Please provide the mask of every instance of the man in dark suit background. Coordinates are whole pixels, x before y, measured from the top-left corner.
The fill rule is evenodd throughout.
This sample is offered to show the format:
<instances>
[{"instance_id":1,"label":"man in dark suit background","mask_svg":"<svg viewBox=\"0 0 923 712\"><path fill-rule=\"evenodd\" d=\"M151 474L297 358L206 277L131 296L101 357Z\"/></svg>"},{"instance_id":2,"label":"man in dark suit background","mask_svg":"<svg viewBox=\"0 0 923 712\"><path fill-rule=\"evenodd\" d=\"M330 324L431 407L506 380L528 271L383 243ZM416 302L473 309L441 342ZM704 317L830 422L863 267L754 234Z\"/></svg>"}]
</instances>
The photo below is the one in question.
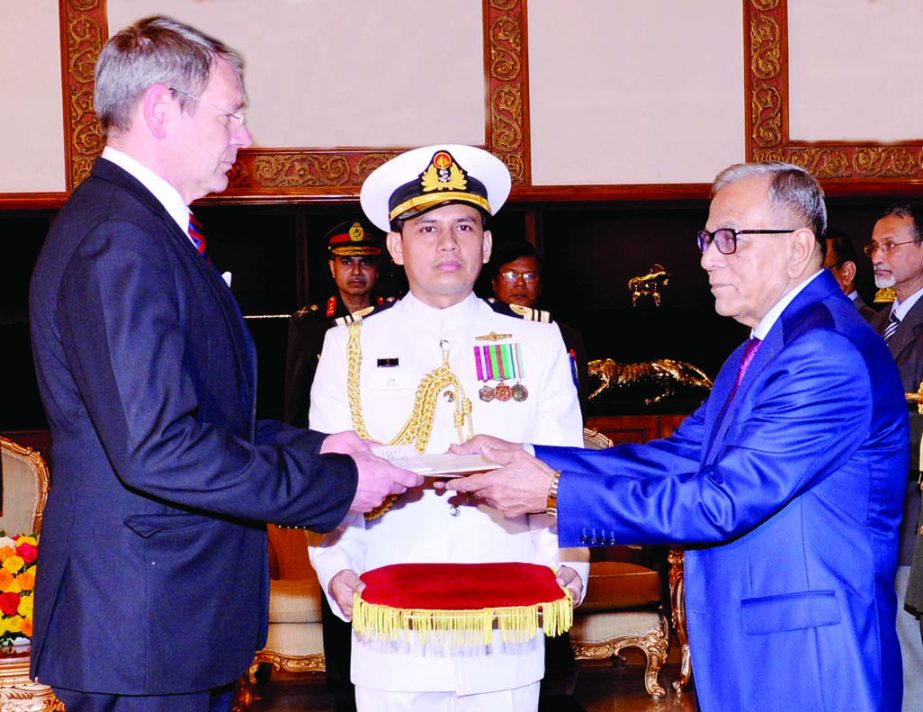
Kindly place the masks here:
<instances>
[{"instance_id":1,"label":"man in dark suit background","mask_svg":"<svg viewBox=\"0 0 923 712\"><path fill-rule=\"evenodd\" d=\"M923 206L915 202L889 206L874 225L871 241L864 247L872 262L877 288L894 288L896 298L891 307L878 312L871 323L884 338L898 368L905 392L917 392L923 379L923 254ZM908 406L910 422L910 467L907 480L896 583L898 602L897 629L901 646L904 676L904 699L902 709L908 712L923 709L923 632L920 618L923 613L923 536L921 532L920 450L923 419L914 403Z\"/></svg>"},{"instance_id":2,"label":"man in dark suit background","mask_svg":"<svg viewBox=\"0 0 923 712\"><path fill-rule=\"evenodd\" d=\"M698 702L703 711L788 710L891 712L901 704L901 680L894 586L901 505L907 470L907 414L900 379L885 346L856 312L828 271L822 269L826 214L821 187L802 167L771 162L731 166L716 177L708 220L697 238L718 313L751 327L751 338L728 358L716 378L711 396L667 439L600 450L536 446L532 457L522 447L480 435L454 451L479 451L507 467L447 483L449 489L472 493L510 516L539 511L557 514L560 545L685 544L685 605Z\"/></svg>"},{"instance_id":3,"label":"man in dark suit background","mask_svg":"<svg viewBox=\"0 0 923 712\"><path fill-rule=\"evenodd\" d=\"M201 227L190 227L189 203L211 192L223 190L238 149L248 146L241 56L220 42L169 18L146 18L111 37L97 63L95 106L106 136L106 150L56 219L37 263L30 290L30 317L38 382L51 431L53 484L45 513L37 586L31 673L52 686L71 712L199 712L230 709L232 684L266 640L268 592L265 521L329 531L350 511L369 511L387 495L420 484L422 479L375 458L353 432L329 436L255 418L255 351L231 291L207 259Z\"/></svg>"},{"instance_id":4,"label":"man in dark suit background","mask_svg":"<svg viewBox=\"0 0 923 712\"><path fill-rule=\"evenodd\" d=\"M877 314L876 310L866 304L857 290L856 286L857 266L855 251L852 243L846 235L838 230L829 228L825 236L827 247L827 252L822 266L830 270L843 292L853 303L865 320L870 321Z\"/></svg>"}]
</instances>

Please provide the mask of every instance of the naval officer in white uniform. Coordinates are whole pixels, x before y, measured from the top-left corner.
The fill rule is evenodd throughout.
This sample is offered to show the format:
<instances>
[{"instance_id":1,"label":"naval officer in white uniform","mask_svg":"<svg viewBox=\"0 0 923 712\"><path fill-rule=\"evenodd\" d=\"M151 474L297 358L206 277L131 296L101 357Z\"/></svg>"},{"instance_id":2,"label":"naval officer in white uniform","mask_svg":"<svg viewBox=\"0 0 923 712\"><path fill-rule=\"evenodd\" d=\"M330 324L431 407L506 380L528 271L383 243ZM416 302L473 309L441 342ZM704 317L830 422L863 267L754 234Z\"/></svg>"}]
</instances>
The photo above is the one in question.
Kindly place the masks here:
<instances>
[{"instance_id":1,"label":"naval officer in white uniform","mask_svg":"<svg viewBox=\"0 0 923 712\"><path fill-rule=\"evenodd\" d=\"M394 158L371 174L360 191L363 210L376 226L388 231L387 246L396 264L404 265L411 292L400 301L328 331L311 394L310 427L327 433L355 429L363 436L380 442L411 441L427 453L440 453L474 433L486 433L510 440L568 445L582 445L582 420L566 352L558 327L539 312L486 303L471 292L481 267L490 257L492 238L485 221L506 202L511 180L504 164L487 152L469 146L447 145L418 148ZM553 518L542 513L509 520L486 505L426 489L409 491L377 518L352 517L311 551L311 560L334 611L348 621L360 573L394 563L445 563L526 562L550 565L578 602L582 599L589 567L586 549L559 550ZM352 674L359 710L474 710L492 712L536 710L543 669L543 635L526 642L504 644L496 634L492 645L460 649L429 639L425 646L412 636L385 643L353 635ZM428 398L419 387L423 380L434 385Z\"/></svg>"}]
</instances>

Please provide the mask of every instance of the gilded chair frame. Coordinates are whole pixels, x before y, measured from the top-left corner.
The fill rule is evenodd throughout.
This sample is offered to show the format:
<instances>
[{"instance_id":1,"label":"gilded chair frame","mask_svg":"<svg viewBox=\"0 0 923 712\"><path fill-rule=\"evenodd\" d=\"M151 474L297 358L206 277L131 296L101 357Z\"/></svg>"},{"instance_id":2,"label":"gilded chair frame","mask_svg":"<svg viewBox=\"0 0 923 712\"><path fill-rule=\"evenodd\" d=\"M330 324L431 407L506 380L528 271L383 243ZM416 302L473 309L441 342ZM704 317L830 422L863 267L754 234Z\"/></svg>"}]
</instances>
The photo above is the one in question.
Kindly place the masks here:
<instances>
[{"instance_id":1,"label":"gilded chair frame","mask_svg":"<svg viewBox=\"0 0 923 712\"><path fill-rule=\"evenodd\" d=\"M35 473L34 504L32 518L32 533L40 535L44 511L50 487L50 474L47 464L39 452L30 447L23 446L5 437L0 436L0 451L4 452L9 456L22 462ZM13 534L22 532L10 532Z\"/></svg>"}]
</instances>

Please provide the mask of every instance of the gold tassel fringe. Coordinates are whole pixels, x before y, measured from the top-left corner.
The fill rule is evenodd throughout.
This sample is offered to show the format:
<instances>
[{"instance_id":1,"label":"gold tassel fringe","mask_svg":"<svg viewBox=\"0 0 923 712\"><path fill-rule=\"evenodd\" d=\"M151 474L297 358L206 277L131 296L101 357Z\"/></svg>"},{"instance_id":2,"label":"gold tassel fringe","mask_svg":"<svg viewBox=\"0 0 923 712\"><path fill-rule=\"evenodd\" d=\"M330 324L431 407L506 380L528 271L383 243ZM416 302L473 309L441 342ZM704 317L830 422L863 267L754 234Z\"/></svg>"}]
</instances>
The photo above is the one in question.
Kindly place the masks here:
<instances>
[{"instance_id":1,"label":"gold tassel fringe","mask_svg":"<svg viewBox=\"0 0 923 712\"><path fill-rule=\"evenodd\" d=\"M540 627L546 636L553 637L568 631L573 624L573 604L569 592L557 600L528 606L497 607L466 610L404 609L365 602L358 593L354 598L353 627L359 635L394 641L400 636L406 638L413 632L417 633L425 644L428 636L447 637L453 645L460 647L481 644L488 645L493 641L493 628L499 628L503 642L523 642L533 639Z\"/></svg>"}]
</instances>

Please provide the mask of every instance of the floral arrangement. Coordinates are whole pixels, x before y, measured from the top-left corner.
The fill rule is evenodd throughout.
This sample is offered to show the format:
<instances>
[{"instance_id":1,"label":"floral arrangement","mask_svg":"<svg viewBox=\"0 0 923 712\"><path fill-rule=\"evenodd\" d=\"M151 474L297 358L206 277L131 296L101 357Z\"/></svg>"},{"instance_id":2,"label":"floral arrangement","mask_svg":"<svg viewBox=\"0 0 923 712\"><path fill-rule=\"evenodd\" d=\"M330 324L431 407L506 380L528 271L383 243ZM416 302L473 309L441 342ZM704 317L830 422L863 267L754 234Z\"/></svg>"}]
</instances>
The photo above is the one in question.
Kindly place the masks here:
<instances>
[{"instance_id":1,"label":"floral arrangement","mask_svg":"<svg viewBox=\"0 0 923 712\"><path fill-rule=\"evenodd\" d=\"M10 537L0 530L0 646L6 647L23 642L20 638L30 638L33 631L33 597L38 549L37 538L33 535L19 535Z\"/></svg>"}]
</instances>

